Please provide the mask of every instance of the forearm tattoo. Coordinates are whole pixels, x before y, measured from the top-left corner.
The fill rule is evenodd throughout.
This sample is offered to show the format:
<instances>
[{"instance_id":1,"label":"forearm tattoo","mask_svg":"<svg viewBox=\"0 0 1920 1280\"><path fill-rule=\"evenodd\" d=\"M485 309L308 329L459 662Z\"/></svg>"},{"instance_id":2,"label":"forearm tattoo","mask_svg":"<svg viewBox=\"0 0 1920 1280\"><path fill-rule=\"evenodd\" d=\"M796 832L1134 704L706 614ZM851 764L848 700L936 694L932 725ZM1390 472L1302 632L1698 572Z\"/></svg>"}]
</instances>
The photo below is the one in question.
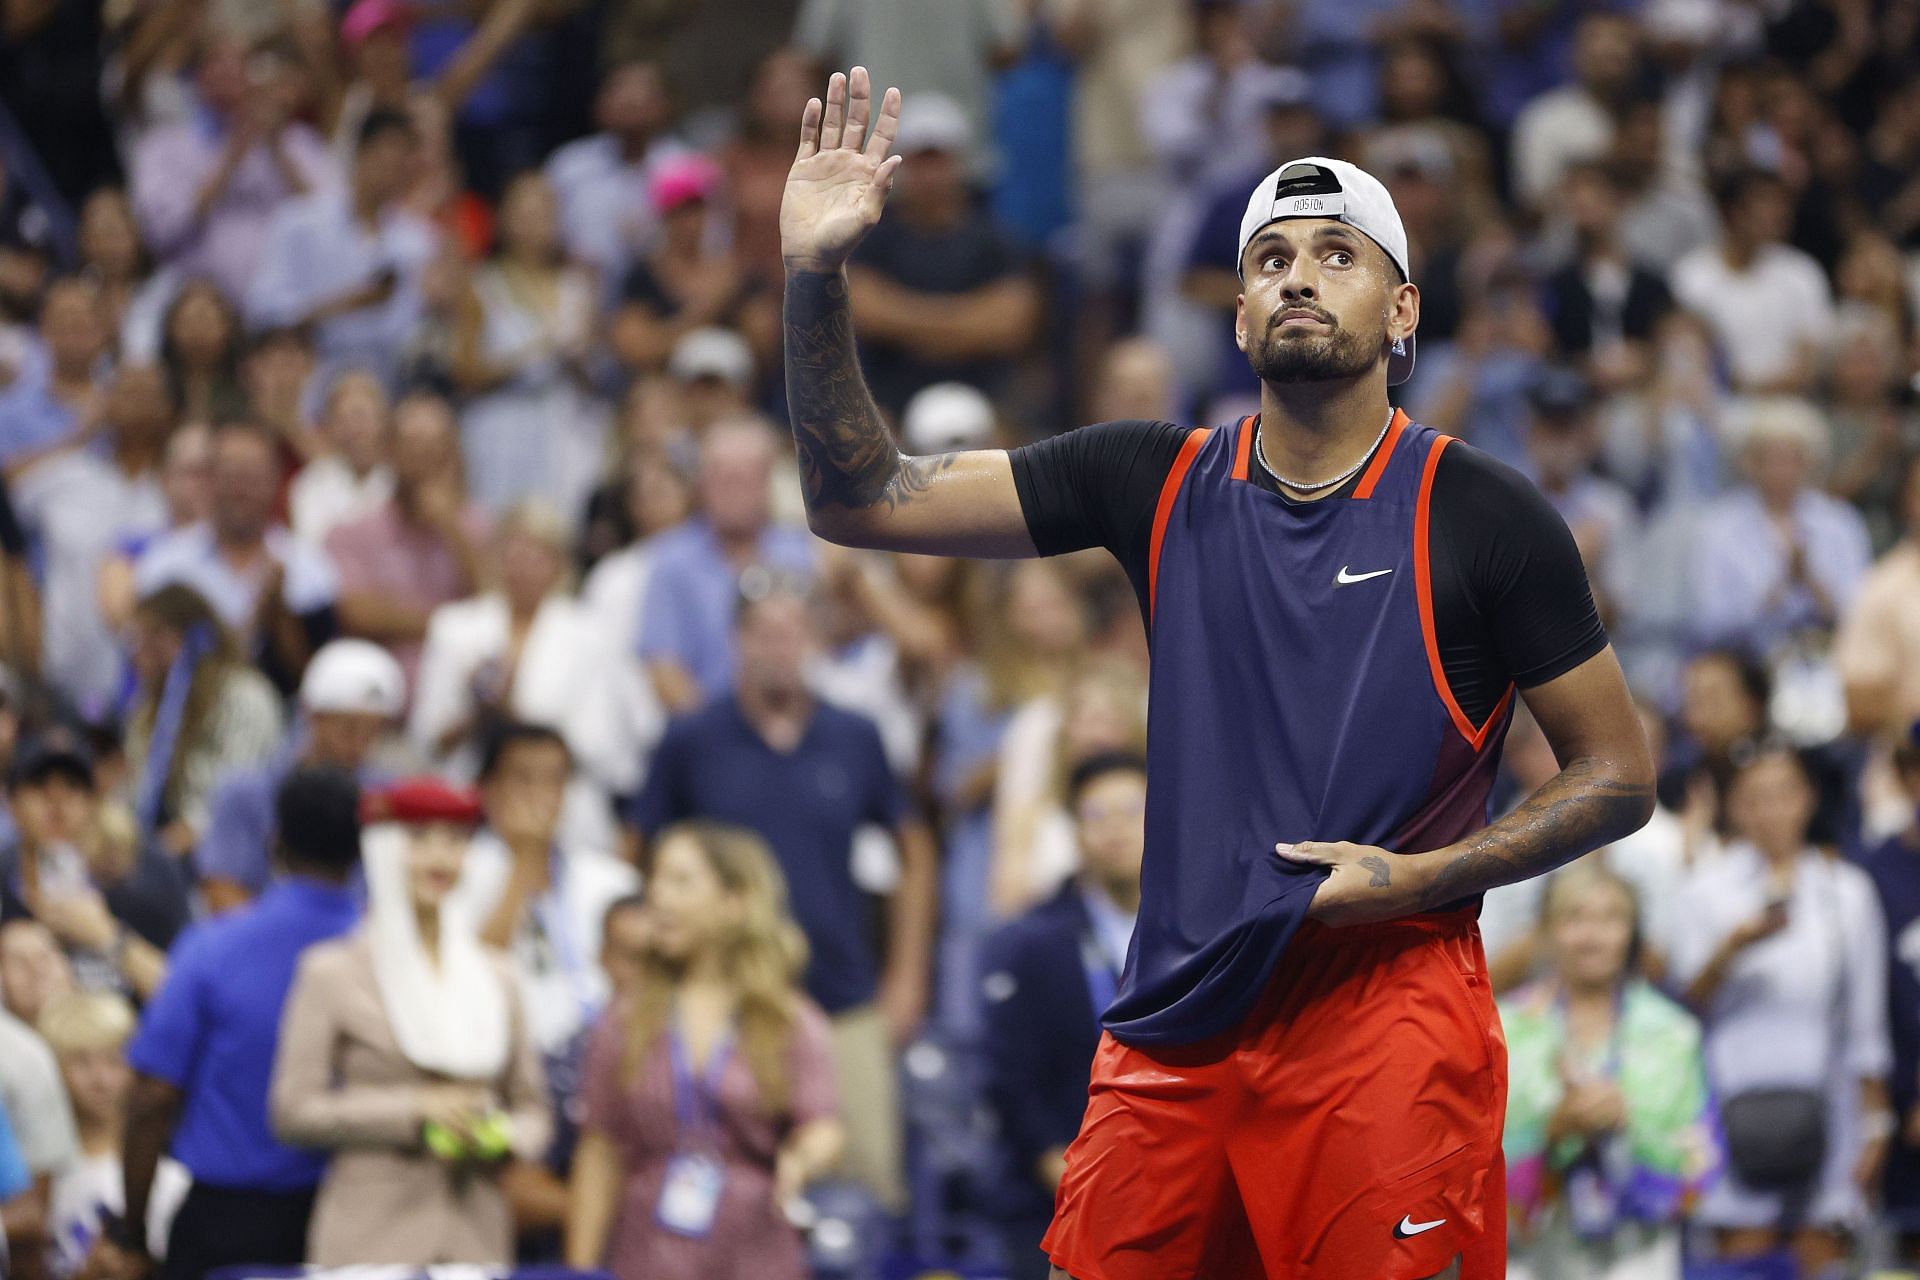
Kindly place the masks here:
<instances>
[{"instance_id":1,"label":"forearm tattoo","mask_svg":"<svg viewBox=\"0 0 1920 1280\"><path fill-rule=\"evenodd\" d=\"M847 278L844 272L789 271L786 280L784 311L786 382L791 420L809 511L833 507L864 508L883 503L893 509L927 490L934 476L954 463L952 454L905 458L896 448L861 373L856 352Z\"/></svg>"},{"instance_id":2,"label":"forearm tattoo","mask_svg":"<svg viewBox=\"0 0 1920 1280\"><path fill-rule=\"evenodd\" d=\"M1438 871L1422 893L1424 908L1441 906L1494 887L1541 875L1641 827L1654 806L1652 785L1601 776L1599 761L1577 759L1509 814L1467 839L1463 852Z\"/></svg>"}]
</instances>

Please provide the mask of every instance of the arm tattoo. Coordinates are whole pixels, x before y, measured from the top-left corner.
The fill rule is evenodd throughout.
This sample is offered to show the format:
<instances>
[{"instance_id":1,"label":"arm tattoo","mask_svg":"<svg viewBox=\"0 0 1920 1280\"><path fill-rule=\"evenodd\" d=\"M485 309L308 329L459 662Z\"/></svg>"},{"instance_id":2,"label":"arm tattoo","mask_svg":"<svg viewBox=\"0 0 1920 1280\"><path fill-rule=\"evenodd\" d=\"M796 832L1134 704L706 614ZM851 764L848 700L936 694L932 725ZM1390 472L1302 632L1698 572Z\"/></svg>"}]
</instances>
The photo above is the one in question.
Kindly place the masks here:
<instances>
[{"instance_id":1,"label":"arm tattoo","mask_svg":"<svg viewBox=\"0 0 1920 1280\"><path fill-rule=\"evenodd\" d=\"M1377 888L1390 886L1391 880L1391 873L1389 864L1386 859L1376 855L1368 855L1359 859L1359 865L1363 866L1371 873L1369 887Z\"/></svg>"},{"instance_id":2,"label":"arm tattoo","mask_svg":"<svg viewBox=\"0 0 1920 1280\"><path fill-rule=\"evenodd\" d=\"M1438 871L1422 893L1424 909L1441 906L1500 885L1512 883L1546 873L1645 824L1653 805L1653 786L1600 775L1596 760L1575 760L1508 815L1467 839L1460 855Z\"/></svg>"},{"instance_id":3,"label":"arm tattoo","mask_svg":"<svg viewBox=\"0 0 1920 1280\"><path fill-rule=\"evenodd\" d=\"M954 464L952 453L919 458L903 456L895 446L866 385L857 358L846 273L792 271L787 274L784 307L785 359L789 409L809 511L831 507L864 508L883 502L890 510L925 492L937 474Z\"/></svg>"}]
</instances>

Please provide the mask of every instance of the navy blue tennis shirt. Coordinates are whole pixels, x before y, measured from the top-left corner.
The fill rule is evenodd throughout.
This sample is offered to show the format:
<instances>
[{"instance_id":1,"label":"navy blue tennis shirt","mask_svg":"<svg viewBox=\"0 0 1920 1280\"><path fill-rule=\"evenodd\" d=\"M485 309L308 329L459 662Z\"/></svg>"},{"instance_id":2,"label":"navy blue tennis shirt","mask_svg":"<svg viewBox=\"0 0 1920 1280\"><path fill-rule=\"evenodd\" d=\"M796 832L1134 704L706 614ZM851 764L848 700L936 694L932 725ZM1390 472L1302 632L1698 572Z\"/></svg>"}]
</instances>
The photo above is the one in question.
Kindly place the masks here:
<instances>
[{"instance_id":1,"label":"navy blue tennis shirt","mask_svg":"<svg viewBox=\"0 0 1920 1280\"><path fill-rule=\"evenodd\" d=\"M1257 418L1212 431L1151 422L1103 423L1013 451L1013 474L1036 550L1046 555L1104 545L1119 558L1139 594L1152 654L1148 792L1141 909L1118 996L1102 1023L1121 1042L1144 1045L1191 1043L1239 1023L1267 984L1327 871L1280 860L1275 842L1354 841L1410 854L1446 846L1483 825L1516 690L1548 682L1600 652L1606 643L1573 537L1545 499L1513 470L1395 412L1364 467L1329 497L1304 503L1284 495L1254 455Z\"/></svg>"},{"instance_id":2,"label":"navy blue tennis shirt","mask_svg":"<svg viewBox=\"0 0 1920 1280\"><path fill-rule=\"evenodd\" d=\"M908 814L908 798L888 763L878 731L867 718L824 704L817 705L800 741L790 753L774 750L748 721L731 694L670 722L652 759L646 783L634 807L634 822L650 840L671 823L696 817L728 822L754 830L767 840L786 879L791 912L807 938L811 955L804 983L809 994L830 1015L870 1001L877 990L879 968L865 895L853 878L851 850L856 829L868 823L893 828Z\"/></svg>"},{"instance_id":3,"label":"navy blue tennis shirt","mask_svg":"<svg viewBox=\"0 0 1920 1280\"><path fill-rule=\"evenodd\" d=\"M170 1150L197 1182L224 1189L287 1193L317 1187L326 1166L325 1154L287 1147L270 1130L268 1100L282 1013L300 955L311 945L345 935L358 921L359 909L352 890L292 875L272 884L252 906L189 928L171 951L167 978L145 1010L126 1055L134 1070L176 1086L185 1096Z\"/></svg>"}]
</instances>

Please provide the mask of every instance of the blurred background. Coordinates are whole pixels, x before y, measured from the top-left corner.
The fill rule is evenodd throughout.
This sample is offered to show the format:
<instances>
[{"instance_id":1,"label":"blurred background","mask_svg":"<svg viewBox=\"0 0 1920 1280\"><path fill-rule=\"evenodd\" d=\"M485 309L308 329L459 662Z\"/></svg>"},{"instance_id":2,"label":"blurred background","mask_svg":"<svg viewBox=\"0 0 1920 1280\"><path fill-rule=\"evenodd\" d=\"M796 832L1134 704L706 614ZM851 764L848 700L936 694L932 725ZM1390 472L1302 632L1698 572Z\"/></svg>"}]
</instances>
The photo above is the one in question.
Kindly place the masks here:
<instances>
[{"instance_id":1,"label":"blurred background","mask_svg":"<svg viewBox=\"0 0 1920 1280\"><path fill-rule=\"evenodd\" d=\"M288 1237L223 1261L607 1265L620 1279L1046 1275L1038 1245L1138 896L1147 652L1134 593L1104 553L1003 565L849 552L811 537L784 418L777 211L805 100L855 62L906 95L891 208L849 268L866 377L907 452L1014 446L1096 419L1223 423L1257 407L1257 383L1231 340L1238 219L1253 183L1290 157L1343 155L1384 180L1406 223L1422 306L1418 367L1395 403L1527 473L1570 524L1661 763L1661 807L1649 827L1557 879L1492 894L1481 919L1514 1059L1507 1150L1515 1278L1846 1275L1920 1256L1920 4L1889 0L8 0L0 4L0 765L0 1223L15 1276L111 1280L143 1269L123 1213L146 1205L167 1276L210 1274L206 1224L247 1205L300 1214ZM1524 712L1511 735L1500 805L1513 804L1558 767ZM354 808L313 773L347 774L372 797L366 874L337 865ZM397 827L406 868L381 890L373 827ZM130 1198L137 1146L172 1151ZM302 1062L273 1054L283 1009Z\"/></svg>"}]
</instances>

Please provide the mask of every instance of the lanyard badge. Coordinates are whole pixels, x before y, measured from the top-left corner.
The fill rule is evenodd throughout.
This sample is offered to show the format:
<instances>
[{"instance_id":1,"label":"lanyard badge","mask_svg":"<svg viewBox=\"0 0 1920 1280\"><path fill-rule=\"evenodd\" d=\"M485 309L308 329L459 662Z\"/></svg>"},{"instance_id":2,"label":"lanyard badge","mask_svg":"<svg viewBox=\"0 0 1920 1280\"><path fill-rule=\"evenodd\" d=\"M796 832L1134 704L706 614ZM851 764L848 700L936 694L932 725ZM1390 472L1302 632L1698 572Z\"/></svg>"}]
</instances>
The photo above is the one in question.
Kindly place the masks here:
<instances>
[{"instance_id":1,"label":"lanyard badge","mask_svg":"<svg viewBox=\"0 0 1920 1280\"><path fill-rule=\"evenodd\" d=\"M668 1033L674 1104L681 1148L668 1160L656 1213L659 1224L669 1232L692 1239L706 1239L711 1233L726 1183L726 1169L715 1156L688 1149L692 1139L707 1132L718 1135L718 1089L732 1049L731 1034L713 1049L704 1078L695 1077L684 1038L676 1026Z\"/></svg>"}]
</instances>

